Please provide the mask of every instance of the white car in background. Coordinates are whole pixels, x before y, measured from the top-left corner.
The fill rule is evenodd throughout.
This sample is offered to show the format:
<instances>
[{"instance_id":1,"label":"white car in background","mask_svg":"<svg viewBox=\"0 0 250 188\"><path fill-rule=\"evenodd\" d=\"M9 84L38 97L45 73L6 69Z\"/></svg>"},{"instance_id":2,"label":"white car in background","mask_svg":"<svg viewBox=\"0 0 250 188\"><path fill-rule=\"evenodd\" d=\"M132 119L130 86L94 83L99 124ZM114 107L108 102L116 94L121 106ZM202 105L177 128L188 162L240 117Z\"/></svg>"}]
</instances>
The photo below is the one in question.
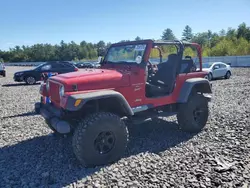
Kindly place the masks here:
<instances>
[{"instance_id":1,"label":"white car in background","mask_svg":"<svg viewBox=\"0 0 250 188\"><path fill-rule=\"evenodd\" d=\"M225 63L221 62L208 62L206 63L202 63L202 70L207 72L208 74L206 78L210 81L215 78L222 78L229 79L232 74L231 70L231 66ZM199 67L197 67L197 70L199 70Z\"/></svg>"}]
</instances>

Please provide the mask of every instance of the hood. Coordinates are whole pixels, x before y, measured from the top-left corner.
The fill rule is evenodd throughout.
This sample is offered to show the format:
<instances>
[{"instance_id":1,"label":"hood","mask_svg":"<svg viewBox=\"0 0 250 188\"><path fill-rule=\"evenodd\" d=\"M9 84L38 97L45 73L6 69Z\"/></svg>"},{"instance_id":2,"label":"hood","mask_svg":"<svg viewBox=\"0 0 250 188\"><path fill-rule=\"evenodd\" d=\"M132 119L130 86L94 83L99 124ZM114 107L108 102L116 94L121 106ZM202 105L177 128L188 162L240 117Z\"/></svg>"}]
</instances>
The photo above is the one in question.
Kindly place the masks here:
<instances>
[{"instance_id":1,"label":"hood","mask_svg":"<svg viewBox=\"0 0 250 188\"><path fill-rule=\"evenodd\" d=\"M202 68L203 71L209 72L211 69L209 68Z\"/></svg>"},{"instance_id":2,"label":"hood","mask_svg":"<svg viewBox=\"0 0 250 188\"><path fill-rule=\"evenodd\" d=\"M74 72L66 73L51 77L50 79L60 83L64 84L66 90L70 91L72 89L72 85L77 85L78 91L88 90L103 89L110 88L114 88L128 86L130 82L129 81L129 75L123 73L116 70L104 69L96 69L93 68L89 69L84 69Z\"/></svg>"},{"instance_id":3,"label":"hood","mask_svg":"<svg viewBox=\"0 0 250 188\"><path fill-rule=\"evenodd\" d=\"M26 73L34 71L32 70L23 70L25 71L21 71L15 72L15 74L22 73Z\"/></svg>"},{"instance_id":4,"label":"hood","mask_svg":"<svg viewBox=\"0 0 250 188\"><path fill-rule=\"evenodd\" d=\"M209 68L202 68L202 71L208 72L212 69ZM200 70L200 68L197 68L197 70Z\"/></svg>"}]
</instances>

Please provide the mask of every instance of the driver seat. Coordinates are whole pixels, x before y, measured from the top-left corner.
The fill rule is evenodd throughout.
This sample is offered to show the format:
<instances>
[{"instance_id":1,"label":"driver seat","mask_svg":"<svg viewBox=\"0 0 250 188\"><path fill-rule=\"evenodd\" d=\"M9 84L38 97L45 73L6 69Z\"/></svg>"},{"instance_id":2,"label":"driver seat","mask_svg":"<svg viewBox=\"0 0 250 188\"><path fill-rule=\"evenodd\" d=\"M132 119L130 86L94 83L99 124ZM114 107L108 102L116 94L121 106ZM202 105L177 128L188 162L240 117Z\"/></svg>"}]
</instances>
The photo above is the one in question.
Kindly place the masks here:
<instances>
[{"instance_id":1,"label":"driver seat","mask_svg":"<svg viewBox=\"0 0 250 188\"><path fill-rule=\"evenodd\" d=\"M186 56L184 60L183 58L181 65L181 69L180 73L188 73L196 71L196 66L193 60L190 56Z\"/></svg>"},{"instance_id":2,"label":"driver seat","mask_svg":"<svg viewBox=\"0 0 250 188\"><path fill-rule=\"evenodd\" d=\"M168 57L168 58L167 62L162 63L161 67L156 73L156 74L151 77L150 81L146 83L146 92L147 92L149 96L160 96L170 94L173 90L175 85L175 81L178 67L178 55L176 54L170 54Z\"/></svg>"}]
</instances>

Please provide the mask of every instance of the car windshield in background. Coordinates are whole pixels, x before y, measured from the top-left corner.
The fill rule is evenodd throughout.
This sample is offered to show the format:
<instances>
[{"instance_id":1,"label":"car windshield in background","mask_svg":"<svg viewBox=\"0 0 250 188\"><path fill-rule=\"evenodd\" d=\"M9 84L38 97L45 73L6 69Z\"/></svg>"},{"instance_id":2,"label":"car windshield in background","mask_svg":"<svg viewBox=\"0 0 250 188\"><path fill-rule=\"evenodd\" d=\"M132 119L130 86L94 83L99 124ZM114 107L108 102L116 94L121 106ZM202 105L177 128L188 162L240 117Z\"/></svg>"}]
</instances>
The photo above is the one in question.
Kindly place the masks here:
<instances>
[{"instance_id":1,"label":"car windshield in background","mask_svg":"<svg viewBox=\"0 0 250 188\"><path fill-rule=\"evenodd\" d=\"M110 48L105 59L106 62L113 63L136 63L136 59L139 55L142 58L145 52L146 46L146 44L142 44L138 45L133 45L115 46Z\"/></svg>"},{"instance_id":2,"label":"car windshield in background","mask_svg":"<svg viewBox=\"0 0 250 188\"><path fill-rule=\"evenodd\" d=\"M210 68L211 67L213 63L202 63L202 68ZM199 66L201 65L197 64L197 68L201 67Z\"/></svg>"},{"instance_id":3,"label":"car windshield in background","mask_svg":"<svg viewBox=\"0 0 250 188\"><path fill-rule=\"evenodd\" d=\"M33 70L37 70L41 67L47 63L43 63L39 65L34 68Z\"/></svg>"}]
</instances>

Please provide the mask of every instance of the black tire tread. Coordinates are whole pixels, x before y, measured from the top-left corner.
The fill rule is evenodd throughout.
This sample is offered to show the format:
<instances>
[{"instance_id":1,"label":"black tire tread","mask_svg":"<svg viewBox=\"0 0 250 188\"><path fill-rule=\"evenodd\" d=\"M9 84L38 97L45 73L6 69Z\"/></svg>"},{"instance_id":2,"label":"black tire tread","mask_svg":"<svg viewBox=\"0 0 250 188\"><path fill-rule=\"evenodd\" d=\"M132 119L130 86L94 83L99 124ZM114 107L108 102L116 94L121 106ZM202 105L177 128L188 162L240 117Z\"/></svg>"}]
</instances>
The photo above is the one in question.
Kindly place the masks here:
<instances>
[{"instance_id":1,"label":"black tire tread","mask_svg":"<svg viewBox=\"0 0 250 188\"><path fill-rule=\"evenodd\" d=\"M206 124L207 121L209 116L209 112L208 101L202 94L194 93L190 95L190 96L187 103L181 104L180 103L180 108L178 114L177 112L177 117L178 123L181 129L187 132L194 133L196 133L202 130ZM197 126L196 122L194 121L193 116L189 114L189 112L192 108L192 105L196 105L198 103L203 103L204 107L207 111L207 114L202 125Z\"/></svg>"},{"instance_id":2,"label":"black tire tread","mask_svg":"<svg viewBox=\"0 0 250 188\"><path fill-rule=\"evenodd\" d=\"M223 77L226 79L228 79L229 79L231 75L231 72L229 71L227 71L225 76ZM228 73L230 73L230 74L229 78L227 76Z\"/></svg>"},{"instance_id":3,"label":"black tire tread","mask_svg":"<svg viewBox=\"0 0 250 188\"><path fill-rule=\"evenodd\" d=\"M213 80L213 74L210 72L208 75L208 79L209 81ZM210 76L210 80L209 78Z\"/></svg>"},{"instance_id":4,"label":"black tire tread","mask_svg":"<svg viewBox=\"0 0 250 188\"><path fill-rule=\"evenodd\" d=\"M97 113L91 114L84 119L81 120L75 130L74 133L72 140L72 144L73 150L77 158L83 166L88 167L90 167L94 165L92 164L87 161L86 161L81 157L82 149L80 146L83 138L84 133L88 127L92 126L96 126L93 124L100 119L107 118L113 118L120 122L120 126L124 129L124 131L127 136L127 143L129 139L129 135L128 130L125 124L120 118L120 117L112 113L106 112L101 112ZM113 160L108 162L109 163L114 161L114 160L118 160L120 155L118 153L118 156ZM125 149L127 146L126 144Z\"/></svg>"}]
</instances>

